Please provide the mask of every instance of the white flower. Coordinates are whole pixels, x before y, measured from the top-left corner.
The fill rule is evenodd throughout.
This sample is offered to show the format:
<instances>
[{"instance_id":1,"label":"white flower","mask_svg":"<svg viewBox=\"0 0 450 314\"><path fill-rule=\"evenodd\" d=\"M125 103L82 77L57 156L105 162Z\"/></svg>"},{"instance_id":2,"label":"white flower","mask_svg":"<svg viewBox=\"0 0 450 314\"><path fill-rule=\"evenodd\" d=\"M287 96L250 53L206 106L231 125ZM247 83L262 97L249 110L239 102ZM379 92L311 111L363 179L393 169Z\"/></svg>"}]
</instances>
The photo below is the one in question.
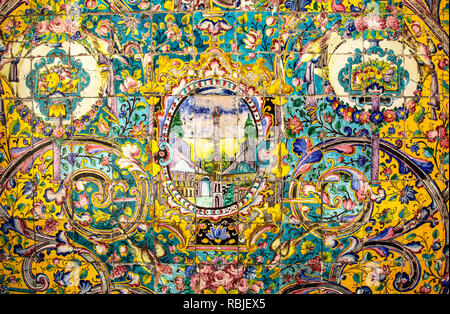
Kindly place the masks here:
<instances>
[{"instance_id":1,"label":"white flower","mask_svg":"<svg viewBox=\"0 0 450 314\"><path fill-rule=\"evenodd\" d=\"M136 144L132 144L128 143L124 146L122 146L122 153L124 157L118 159L117 162L118 166L122 169L127 169L127 168L131 171L137 171L144 172L138 160L136 159L140 156L141 152L141 151L138 145Z\"/></svg>"},{"instance_id":2,"label":"white flower","mask_svg":"<svg viewBox=\"0 0 450 314\"><path fill-rule=\"evenodd\" d=\"M246 38L242 40L245 44L245 48L248 49L255 50L257 46L258 46L261 44L262 40L262 35L260 30L256 31L257 30L250 29L248 33L246 33Z\"/></svg>"},{"instance_id":3,"label":"white flower","mask_svg":"<svg viewBox=\"0 0 450 314\"><path fill-rule=\"evenodd\" d=\"M124 81L124 83L119 86L120 90L124 93L133 94L137 92L140 88L142 85L142 83L138 80L137 80L132 77L126 77Z\"/></svg>"}]
</instances>

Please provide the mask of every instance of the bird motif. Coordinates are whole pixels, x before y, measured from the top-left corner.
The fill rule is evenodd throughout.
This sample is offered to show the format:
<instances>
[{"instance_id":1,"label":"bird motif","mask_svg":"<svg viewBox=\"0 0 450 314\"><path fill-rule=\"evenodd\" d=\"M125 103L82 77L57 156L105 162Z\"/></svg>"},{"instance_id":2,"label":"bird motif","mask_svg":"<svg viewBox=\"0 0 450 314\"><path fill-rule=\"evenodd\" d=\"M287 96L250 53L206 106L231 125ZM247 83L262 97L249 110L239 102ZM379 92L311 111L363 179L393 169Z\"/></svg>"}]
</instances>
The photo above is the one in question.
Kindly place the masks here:
<instances>
[{"instance_id":1,"label":"bird motif","mask_svg":"<svg viewBox=\"0 0 450 314\"><path fill-rule=\"evenodd\" d=\"M134 262L142 265L145 270L150 273L153 273L153 271L146 266L151 265L155 267L154 271L154 289L156 290L157 285L161 276L164 274L171 274L172 270L170 266L163 264L158 260L166 255L166 251L163 245L153 236L154 248L155 252L149 249L146 245L142 247L137 245L130 239L128 235L118 223L117 228L127 241L130 246L133 250L134 256Z\"/></svg>"},{"instance_id":2,"label":"bird motif","mask_svg":"<svg viewBox=\"0 0 450 314\"><path fill-rule=\"evenodd\" d=\"M319 60L321 55L325 53L328 46L328 41L333 33L339 28L342 22L338 20L322 35L304 45L302 44L303 36L300 34L297 38L294 44L295 49L300 52L300 56L294 67L294 71L295 70L301 67L303 63L311 61L315 63Z\"/></svg>"},{"instance_id":3,"label":"bird motif","mask_svg":"<svg viewBox=\"0 0 450 314\"><path fill-rule=\"evenodd\" d=\"M316 93L315 80L314 82L315 70L316 67L321 67L325 61L323 57L326 53L328 46L328 41L333 33L338 29L342 22L339 20L331 26L323 35L311 41L304 45L301 42L303 39L301 35L297 38L294 44L294 48L300 52L300 56L294 65L294 70L299 69L306 62L306 67L303 79L307 86L305 106L308 116L313 120L317 119L316 113L318 106L317 98L315 97Z\"/></svg>"},{"instance_id":4,"label":"bird motif","mask_svg":"<svg viewBox=\"0 0 450 314\"><path fill-rule=\"evenodd\" d=\"M439 90L438 76L433 62L431 54L436 52L437 50L435 45L427 33L427 44L422 43L417 41L413 36L409 28L405 24L403 27L403 37L402 41L405 45L411 49L414 54L414 58L419 65L423 79L429 75L431 76L430 85L430 100L428 104L431 108L430 119L433 120L437 120L437 116L436 111L440 109Z\"/></svg>"},{"instance_id":5,"label":"bird motif","mask_svg":"<svg viewBox=\"0 0 450 314\"><path fill-rule=\"evenodd\" d=\"M314 223L311 228L304 233L297 237L292 239L292 237L285 241L282 240L284 233L284 229L279 233L275 239L274 239L269 247L275 254L270 264L276 264L276 262L283 261L288 259L298 251L296 248L307 235L319 229L319 225Z\"/></svg>"}]
</instances>

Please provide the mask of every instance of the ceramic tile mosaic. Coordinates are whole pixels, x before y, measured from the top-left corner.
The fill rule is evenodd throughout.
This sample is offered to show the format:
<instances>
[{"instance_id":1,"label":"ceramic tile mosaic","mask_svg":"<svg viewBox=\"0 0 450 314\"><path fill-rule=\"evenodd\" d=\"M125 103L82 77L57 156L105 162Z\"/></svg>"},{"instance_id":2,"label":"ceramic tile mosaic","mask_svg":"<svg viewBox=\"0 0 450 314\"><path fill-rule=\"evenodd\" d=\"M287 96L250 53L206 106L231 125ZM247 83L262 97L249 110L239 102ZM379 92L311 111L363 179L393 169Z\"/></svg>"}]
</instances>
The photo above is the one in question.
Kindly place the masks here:
<instances>
[{"instance_id":1,"label":"ceramic tile mosaic","mask_svg":"<svg viewBox=\"0 0 450 314\"><path fill-rule=\"evenodd\" d=\"M93 0L0 0L0 292L8 294L81 294L86 293L227 294L449 294L449 0Z\"/></svg>"}]
</instances>

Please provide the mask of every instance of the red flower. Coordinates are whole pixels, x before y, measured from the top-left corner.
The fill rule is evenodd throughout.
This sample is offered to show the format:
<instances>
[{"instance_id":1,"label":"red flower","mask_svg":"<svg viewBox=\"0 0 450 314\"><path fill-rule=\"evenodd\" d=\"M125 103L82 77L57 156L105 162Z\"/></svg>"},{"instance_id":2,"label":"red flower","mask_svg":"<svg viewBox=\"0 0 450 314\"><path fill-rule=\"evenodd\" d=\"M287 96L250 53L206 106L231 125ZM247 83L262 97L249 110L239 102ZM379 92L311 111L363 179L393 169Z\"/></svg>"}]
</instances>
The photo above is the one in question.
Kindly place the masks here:
<instances>
[{"instance_id":1,"label":"red flower","mask_svg":"<svg viewBox=\"0 0 450 314\"><path fill-rule=\"evenodd\" d=\"M390 109L389 109L384 112L384 120L389 123L389 122L393 122L395 120L396 116L396 114L394 110Z\"/></svg>"},{"instance_id":2,"label":"red flower","mask_svg":"<svg viewBox=\"0 0 450 314\"><path fill-rule=\"evenodd\" d=\"M382 173L388 177L392 174L392 169L390 168L384 168L382 172Z\"/></svg>"},{"instance_id":3,"label":"red flower","mask_svg":"<svg viewBox=\"0 0 450 314\"><path fill-rule=\"evenodd\" d=\"M441 138L446 136L447 134L447 130L444 126L440 125L442 126L438 126L436 129L436 130L438 133L438 137Z\"/></svg>"},{"instance_id":4,"label":"red flower","mask_svg":"<svg viewBox=\"0 0 450 314\"><path fill-rule=\"evenodd\" d=\"M309 260L306 264L309 268L310 267L313 272L319 272L322 270L323 266L321 260L322 259L318 256L315 256L315 257Z\"/></svg>"},{"instance_id":5,"label":"red flower","mask_svg":"<svg viewBox=\"0 0 450 314\"><path fill-rule=\"evenodd\" d=\"M450 145L449 144L449 137L447 136L443 136L445 137L442 137L440 141L440 145L444 148L448 149Z\"/></svg>"},{"instance_id":6,"label":"red flower","mask_svg":"<svg viewBox=\"0 0 450 314\"><path fill-rule=\"evenodd\" d=\"M357 205L351 198L347 198L343 200L343 206L345 210L351 210Z\"/></svg>"},{"instance_id":7,"label":"red flower","mask_svg":"<svg viewBox=\"0 0 450 314\"><path fill-rule=\"evenodd\" d=\"M44 228L45 233L47 233L47 234L55 232L57 227L59 224L59 222L52 218L51 218L47 220L46 220Z\"/></svg>"},{"instance_id":8,"label":"red flower","mask_svg":"<svg viewBox=\"0 0 450 314\"><path fill-rule=\"evenodd\" d=\"M442 58L444 59L439 60L438 65L438 67L442 70L447 66L449 65L449 60L446 58Z\"/></svg>"},{"instance_id":9,"label":"red flower","mask_svg":"<svg viewBox=\"0 0 450 314\"><path fill-rule=\"evenodd\" d=\"M288 127L291 131L291 132L296 134L300 134L301 131L303 131L303 124L299 119L297 116L293 116L293 118L290 118L288 121Z\"/></svg>"},{"instance_id":10,"label":"red flower","mask_svg":"<svg viewBox=\"0 0 450 314\"><path fill-rule=\"evenodd\" d=\"M359 120L361 123L362 124L368 123L370 120L370 113L365 111L363 112L359 115Z\"/></svg>"},{"instance_id":11,"label":"red flower","mask_svg":"<svg viewBox=\"0 0 450 314\"><path fill-rule=\"evenodd\" d=\"M114 279L122 277L126 272L127 270L126 266L122 265L115 265L111 272L111 279Z\"/></svg>"},{"instance_id":12,"label":"red flower","mask_svg":"<svg viewBox=\"0 0 450 314\"><path fill-rule=\"evenodd\" d=\"M343 110L343 117L345 121L352 121L353 117L353 115L354 109L352 107L348 107Z\"/></svg>"},{"instance_id":13,"label":"red flower","mask_svg":"<svg viewBox=\"0 0 450 314\"><path fill-rule=\"evenodd\" d=\"M420 291L421 294L429 294L431 291L432 290L428 287L424 286L422 286L419 291Z\"/></svg>"}]
</instances>

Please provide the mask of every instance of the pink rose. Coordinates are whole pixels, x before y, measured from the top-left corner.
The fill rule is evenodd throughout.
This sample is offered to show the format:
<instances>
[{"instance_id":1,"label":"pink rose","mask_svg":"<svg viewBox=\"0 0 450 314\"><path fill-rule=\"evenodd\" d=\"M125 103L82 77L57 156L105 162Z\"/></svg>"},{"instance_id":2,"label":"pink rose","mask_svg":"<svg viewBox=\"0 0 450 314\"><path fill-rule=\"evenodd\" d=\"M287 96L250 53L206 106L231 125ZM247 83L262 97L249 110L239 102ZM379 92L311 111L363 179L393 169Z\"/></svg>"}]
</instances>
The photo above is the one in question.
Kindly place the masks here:
<instances>
[{"instance_id":1,"label":"pink rose","mask_svg":"<svg viewBox=\"0 0 450 314\"><path fill-rule=\"evenodd\" d=\"M42 133L45 127L45 123L43 121L39 121L41 122L37 123L36 128L36 132L41 133Z\"/></svg>"},{"instance_id":2,"label":"pink rose","mask_svg":"<svg viewBox=\"0 0 450 314\"><path fill-rule=\"evenodd\" d=\"M226 271L233 277L241 277L243 276L245 271L245 267L241 266L239 266L236 264L234 263L230 263L232 264L227 264L225 271Z\"/></svg>"},{"instance_id":3,"label":"pink rose","mask_svg":"<svg viewBox=\"0 0 450 314\"><path fill-rule=\"evenodd\" d=\"M248 279L242 278L238 281L237 285L238 291L241 293L247 293L249 288L249 286L247 280Z\"/></svg>"},{"instance_id":4,"label":"pink rose","mask_svg":"<svg viewBox=\"0 0 450 314\"><path fill-rule=\"evenodd\" d=\"M386 20L386 24L391 30L396 31L400 28L400 23L398 19L394 16L388 16Z\"/></svg>"},{"instance_id":5,"label":"pink rose","mask_svg":"<svg viewBox=\"0 0 450 314\"><path fill-rule=\"evenodd\" d=\"M49 20L48 29L49 31L53 33L63 33L67 31L67 25L65 21L58 17L54 19L50 21Z\"/></svg>"},{"instance_id":6,"label":"pink rose","mask_svg":"<svg viewBox=\"0 0 450 314\"><path fill-rule=\"evenodd\" d=\"M145 1L141 1L138 6L140 8L138 9L144 10L149 8L150 4L148 1L144 0Z\"/></svg>"},{"instance_id":7,"label":"pink rose","mask_svg":"<svg viewBox=\"0 0 450 314\"><path fill-rule=\"evenodd\" d=\"M84 124L83 124L82 120L78 119L73 122L73 123L75 127L76 131L78 131L78 132L82 130L84 128Z\"/></svg>"},{"instance_id":8,"label":"pink rose","mask_svg":"<svg viewBox=\"0 0 450 314\"><path fill-rule=\"evenodd\" d=\"M258 281L254 281L254 282L251 287L252 288L250 288L252 292L257 293L261 290L260 289L264 287L264 284L262 282Z\"/></svg>"},{"instance_id":9,"label":"pink rose","mask_svg":"<svg viewBox=\"0 0 450 314\"><path fill-rule=\"evenodd\" d=\"M197 273L196 273L191 277L190 282L190 288L195 292L197 292L199 288L200 280L200 275Z\"/></svg>"},{"instance_id":10,"label":"pink rose","mask_svg":"<svg viewBox=\"0 0 450 314\"><path fill-rule=\"evenodd\" d=\"M391 5L387 5L386 7L387 11L391 14L397 14L398 10L396 6Z\"/></svg>"},{"instance_id":11,"label":"pink rose","mask_svg":"<svg viewBox=\"0 0 450 314\"><path fill-rule=\"evenodd\" d=\"M79 29L79 25L76 21L72 20L67 20L67 24L66 27L67 31L71 34L75 34Z\"/></svg>"},{"instance_id":12,"label":"pink rose","mask_svg":"<svg viewBox=\"0 0 450 314\"><path fill-rule=\"evenodd\" d=\"M386 21L379 15L373 15L369 17L366 17L367 27L372 30L382 30L386 28Z\"/></svg>"},{"instance_id":13,"label":"pink rose","mask_svg":"<svg viewBox=\"0 0 450 314\"><path fill-rule=\"evenodd\" d=\"M39 22L36 27L36 34L39 35L43 34L44 33L48 32L48 24L46 20Z\"/></svg>"},{"instance_id":14,"label":"pink rose","mask_svg":"<svg viewBox=\"0 0 450 314\"><path fill-rule=\"evenodd\" d=\"M415 21L411 24L411 29L414 34L416 37L420 37L422 33L422 31L421 24L419 22Z\"/></svg>"},{"instance_id":15,"label":"pink rose","mask_svg":"<svg viewBox=\"0 0 450 314\"><path fill-rule=\"evenodd\" d=\"M176 290L181 291L185 288L185 286L183 282L184 278L181 276L177 276L174 281L175 281L176 289Z\"/></svg>"},{"instance_id":16,"label":"pink rose","mask_svg":"<svg viewBox=\"0 0 450 314\"><path fill-rule=\"evenodd\" d=\"M354 20L355 29L356 28L358 32L362 32L366 30L367 28L367 23L365 17L359 16Z\"/></svg>"},{"instance_id":17,"label":"pink rose","mask_svg":"<svg viewBox=\"0 0 450 314\"><path fill-rule=\"evenodd\" d=\"M354 109L352 107L348 107L343 110L343 119L346 121L352 121L353 117Z\"/></svg>"},{"instance_id":18,"label":"pink rose","mask_svg":"<svg viewBox=\"0 0 450 314\"><path fill-rule=\"evenodd\" d=\"M211 265L202 265L200 269L200 273L203 275L209 276L214 274L215 272L215 270L213 266Z\"/></svg>"},{"instance_id":19,"label":"pink rose","mask_svg":"<svg viewBox=\"0 0 450 314\"><path fill-rule=\"evenodd\" d=\"M216 289L221 286L226 290L228 290L232 288L233 280L232 276L228 273L222 270L217 270L213 276L212 287Z\"/></svg>"},{"instance_id":20,"label":"pink rose","mask_svg":"<svg viewBox=\"0 0 450 314\"><path fill-rule=\"evenodd\" d=\"M86 0L85 3L85 7L89 9L93 9L97 7L97 0Z\"/></svg>"},{"instance_id":21,"label":"pink rose","mask_svg":"<svg viewBox=\"0 0 450 314\"><path fill-rule=\"evenodd\" d=\"M431 130L430 130L426 132L426 136L428 140L428 142L432 143L436 141L436 139L438 136L439 135L437 130L433 129Z\"/></svg>"}]
</instances>

